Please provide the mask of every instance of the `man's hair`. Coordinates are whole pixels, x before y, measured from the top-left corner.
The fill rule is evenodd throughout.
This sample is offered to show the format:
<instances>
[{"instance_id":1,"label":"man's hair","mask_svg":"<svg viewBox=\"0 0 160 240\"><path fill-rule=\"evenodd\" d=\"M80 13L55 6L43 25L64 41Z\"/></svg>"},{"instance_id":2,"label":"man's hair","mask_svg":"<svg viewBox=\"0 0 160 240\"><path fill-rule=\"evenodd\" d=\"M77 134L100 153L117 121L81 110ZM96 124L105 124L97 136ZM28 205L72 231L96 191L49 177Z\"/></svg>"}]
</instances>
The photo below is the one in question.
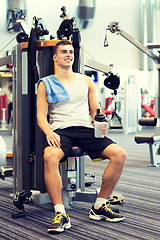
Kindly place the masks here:
<instances>
[{"instance_id":1,"label":"man's hair","mask_svg":"<svg viewBox=\"0 0 160 240\"><path fill-rule=\"evenodd\" d=\"M73 46L71 41L67 40L63 40L59 41L54 47L53 50L53 55L57 53L57 48L61 45L72 45Z\"/></svg>"}]
</instances>

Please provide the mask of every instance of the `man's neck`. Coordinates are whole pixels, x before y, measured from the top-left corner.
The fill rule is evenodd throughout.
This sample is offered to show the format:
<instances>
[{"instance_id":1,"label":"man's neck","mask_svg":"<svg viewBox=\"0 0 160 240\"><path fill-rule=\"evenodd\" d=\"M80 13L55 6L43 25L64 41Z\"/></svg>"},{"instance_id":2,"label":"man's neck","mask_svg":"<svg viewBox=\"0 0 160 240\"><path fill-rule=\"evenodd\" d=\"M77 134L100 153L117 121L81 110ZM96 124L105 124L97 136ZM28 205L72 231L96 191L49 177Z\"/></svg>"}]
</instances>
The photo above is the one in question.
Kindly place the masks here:
<instances>
[{"instance_id":1,"label":"man's neck","mask_svg":"<svg viewBox=\"0 0 160 240\"><path fill-rule=\"evenodd\" d=\"M60 81L64 83L65 82L69 82L73 81L75 73L74 75L74 71L73 73L72 69L64 69L60 68L62 69L57 69L57 71L54 76L60 80Z\"/></svg>"}]
</instances>

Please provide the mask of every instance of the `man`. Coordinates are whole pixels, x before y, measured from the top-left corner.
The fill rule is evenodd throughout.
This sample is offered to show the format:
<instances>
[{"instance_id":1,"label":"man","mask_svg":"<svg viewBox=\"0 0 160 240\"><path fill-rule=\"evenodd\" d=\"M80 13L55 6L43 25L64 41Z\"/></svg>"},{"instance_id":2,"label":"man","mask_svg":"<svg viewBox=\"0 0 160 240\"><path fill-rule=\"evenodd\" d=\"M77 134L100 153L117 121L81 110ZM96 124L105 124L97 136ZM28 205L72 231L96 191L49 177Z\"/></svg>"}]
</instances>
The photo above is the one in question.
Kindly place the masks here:
<instances>
[{"instance_id":1,"label":"man","mask_svg":"<svg viewBox=\"0 0 160 240\"><path fill-rule=\"evenodd\" d=\"M53 204L56 215L51 226L48 229L48 233L61 232L71 227L70 218L66 213L62 199L62 184L59 172L59 162L63 160L70 155L71 148L76 145L82 148L92 159L100 157L111 160L104 172L102 179L102 183L100 191L95 203L89 213L89 218L97 220L106 219L107 221L116 222L123 220L125 217L118 213L114 213L108 206L109 203L107 199L113 190L121 175L126 156L126 152L110 139L106 137L104 138L94 138L94 128L89 119L89 110L90 110L93 118L100 107L96 97L94 83L90 77L71 71L74 60L74 49L71 42L63 40L58 42L54 48L53 59L56 62L57 70L55 74L41 79L38 83L37 98L37 119L39 127L42 129L46 136L46 140L44 152L44 167L45 183L51 200ZM102 130L103 135L107 134L107 124ZM49 112L50 120L48 124L47 117Z\"/></svg>"}]
</instances>

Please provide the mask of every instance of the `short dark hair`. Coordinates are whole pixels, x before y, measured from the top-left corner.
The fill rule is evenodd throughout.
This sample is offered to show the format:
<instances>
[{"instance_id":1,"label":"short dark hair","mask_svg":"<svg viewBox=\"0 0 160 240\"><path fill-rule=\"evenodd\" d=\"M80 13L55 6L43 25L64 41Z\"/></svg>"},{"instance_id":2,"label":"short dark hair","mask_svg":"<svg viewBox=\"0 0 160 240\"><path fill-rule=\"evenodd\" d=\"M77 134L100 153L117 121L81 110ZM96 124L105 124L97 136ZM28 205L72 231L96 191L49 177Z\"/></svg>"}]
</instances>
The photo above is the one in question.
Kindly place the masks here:
<instances>
[{"instance_id":1,"label":"short dark hair","mask_svg":"<svg viewBox=\"0 0 160 240\"><path fill-rule=\"evenodd\" d=\"M53 50L53 55L57 53L57 48L61 45L72 45L73 46L71 41L67 40L63 40L59 41L54 47Z\"/></svg>"}]
</instances>

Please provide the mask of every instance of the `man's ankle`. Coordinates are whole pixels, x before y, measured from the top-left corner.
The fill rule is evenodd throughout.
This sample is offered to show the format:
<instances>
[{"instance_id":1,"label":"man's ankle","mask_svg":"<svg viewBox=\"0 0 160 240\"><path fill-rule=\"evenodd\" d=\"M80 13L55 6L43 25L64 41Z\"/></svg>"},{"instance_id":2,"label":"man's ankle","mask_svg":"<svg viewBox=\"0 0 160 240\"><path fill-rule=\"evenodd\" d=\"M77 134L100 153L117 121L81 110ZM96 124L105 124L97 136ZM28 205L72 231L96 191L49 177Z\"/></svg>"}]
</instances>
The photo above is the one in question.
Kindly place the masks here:
<instances>
[{"instance_id":1,"label":"man's ankle","mask_svg":"<svg viewBox=\"0 0 160 240\"><path fill-rule=\"evenodd\" d=\"M58 211L60 213L65 213L66 215L66 212L63 204L56 204L55 206L54 204L54 208L56 215Z\"/></svg>"},{"instance_id":2,"label":"man's ankle","mask_svg":"<svg viewBox=\"0 0 160 240\"><path fill-rule=\"evenodd\" d=\"M107 199L103 198L97 197L96 201L94 205L94 207L97 211L100 207L103 207L101 206L107 202Z\"/></svg>"}]
</instances>

